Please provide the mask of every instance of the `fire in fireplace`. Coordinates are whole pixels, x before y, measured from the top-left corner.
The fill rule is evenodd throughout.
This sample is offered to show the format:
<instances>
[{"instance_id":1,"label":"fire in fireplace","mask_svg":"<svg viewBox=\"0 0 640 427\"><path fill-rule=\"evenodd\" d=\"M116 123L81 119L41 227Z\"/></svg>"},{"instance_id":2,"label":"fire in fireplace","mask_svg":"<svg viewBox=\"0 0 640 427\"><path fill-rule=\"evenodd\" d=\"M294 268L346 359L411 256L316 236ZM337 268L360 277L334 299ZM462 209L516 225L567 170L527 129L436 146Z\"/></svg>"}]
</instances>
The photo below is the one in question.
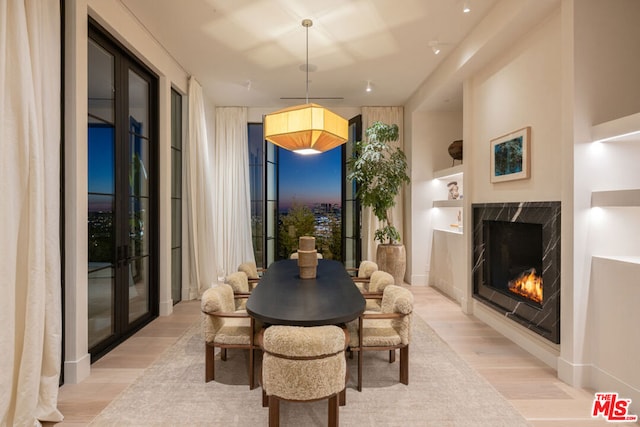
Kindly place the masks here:
<instances>
[{"instance_id":1,"label":"fire in fireplace","mask_svg":"<svg viewBox=\"0 0 640 427\"><path fill-rule=\"evenodd\" d=\"M519 203L490 203L473 205L473 218L474 262L473 266L474 298L518 323L555 343L560 343L560 219L561 207L559 202L521 202Z\"/></svg>"},{"instance_id":2,"label":"fire in fireplace","mask_svg":"<svg viewBox=\"0 0 640 427\"><path fill-rule=\"evenodd\" d=\"M536 273L542 269L542 224L489 220L484 220L483 225L483 230L486 247L486 256L485 283L489 286L506 293L516 294L528 303L535 303L538 307L543 301L543 278Z\"/></svg>"},{"instance_id":3,"label":"fire in fireplace","mask_svg":"<svg viewBox=\"0 0 640 427\"><path fill-rule=\"evenodd\" d=\"M540 304L543 302L543 278L539 275L538 275L536 270L532 268L520 274L516 279L509 281L508 286L509 291Z\"/></svg>"}]
</instances>

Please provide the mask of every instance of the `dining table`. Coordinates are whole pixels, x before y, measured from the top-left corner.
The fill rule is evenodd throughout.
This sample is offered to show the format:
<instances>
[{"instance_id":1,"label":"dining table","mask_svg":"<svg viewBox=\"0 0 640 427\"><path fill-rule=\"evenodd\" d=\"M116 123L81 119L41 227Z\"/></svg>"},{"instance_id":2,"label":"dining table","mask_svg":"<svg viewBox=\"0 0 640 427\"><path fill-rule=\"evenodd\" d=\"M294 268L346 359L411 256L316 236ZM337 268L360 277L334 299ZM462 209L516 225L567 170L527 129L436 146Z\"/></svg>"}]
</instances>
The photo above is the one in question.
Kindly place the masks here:
<instances>
[{"instance_id":1,"label":"dining table","mask_svg":"<svg viewBox=\"0 0 640 427\"><path fill-rule=\"evenodd\" d=\"M269 266L252 292L246 303L246 310L250 316L269 325L312 326L344 324L355 319L364 312L366 301L341 262L319 258L315 278L304 279L299 276L298 260L292 259L275 261Z\"/></svg>"}]
</instances>

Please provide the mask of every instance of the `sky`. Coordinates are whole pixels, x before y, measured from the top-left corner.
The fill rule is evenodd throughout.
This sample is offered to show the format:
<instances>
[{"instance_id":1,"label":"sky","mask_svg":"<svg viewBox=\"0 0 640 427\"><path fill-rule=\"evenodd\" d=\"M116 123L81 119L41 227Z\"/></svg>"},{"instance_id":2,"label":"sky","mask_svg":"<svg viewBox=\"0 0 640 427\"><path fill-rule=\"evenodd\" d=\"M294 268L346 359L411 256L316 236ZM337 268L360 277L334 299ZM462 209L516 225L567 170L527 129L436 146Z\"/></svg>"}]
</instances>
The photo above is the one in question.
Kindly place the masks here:
<instances>
[{"instance_id":1,"label":"sky","mask_svg":"<svg viewBox=\"0 0 640 427\"><path fill-rule=\"evenodd\" d=\"M341 203L341 170L342 164L341 147L337 147L327 152L315 155L301 155L280 148L279 157L279 188L280 208L289 209L294 201L310 206L316 203Z\"/></svg>"}]
</instances>

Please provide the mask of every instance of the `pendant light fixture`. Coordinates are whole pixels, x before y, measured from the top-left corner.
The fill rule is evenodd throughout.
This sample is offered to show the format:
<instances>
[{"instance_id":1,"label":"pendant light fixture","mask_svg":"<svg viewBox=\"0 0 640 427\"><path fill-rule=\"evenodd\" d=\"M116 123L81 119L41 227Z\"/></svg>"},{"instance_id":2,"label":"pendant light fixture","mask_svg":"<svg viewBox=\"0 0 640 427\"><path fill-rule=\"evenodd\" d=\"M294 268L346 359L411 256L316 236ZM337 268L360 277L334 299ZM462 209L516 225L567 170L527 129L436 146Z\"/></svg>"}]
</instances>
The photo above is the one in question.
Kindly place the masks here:
<instances>
[{"instance_id":1,"label":"pendant light fixture","mask_svg":"<svg viewBox=\"0 0 640 427\"><path fill-rule=\"evenodd\" d=\"M282 148L301 154L316 154L330 150L346 142L348 138L348 124L347 120L317 104L309 103L309 85L308 36L308 30L314 23L309 19L302 20L302 26L306 28L306 104L287 108L266 115L264 119L264 133L265 139Z\"/></svg>"}]
</instances>

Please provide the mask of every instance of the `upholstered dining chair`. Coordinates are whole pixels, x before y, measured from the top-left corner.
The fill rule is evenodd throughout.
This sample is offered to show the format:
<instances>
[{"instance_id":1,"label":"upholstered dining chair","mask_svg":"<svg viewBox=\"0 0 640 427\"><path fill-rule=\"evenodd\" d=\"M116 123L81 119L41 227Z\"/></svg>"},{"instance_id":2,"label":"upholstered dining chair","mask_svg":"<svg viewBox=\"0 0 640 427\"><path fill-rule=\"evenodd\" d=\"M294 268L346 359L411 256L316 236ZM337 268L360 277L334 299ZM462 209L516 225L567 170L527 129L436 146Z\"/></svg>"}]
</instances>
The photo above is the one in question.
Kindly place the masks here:
<instances>
[{"instance_id":1,"label":"upholstered dining chair","mask_svg":"<svg viewBox=\"0 0 640 427\"><path fill-rule=\"evenodd\" d=\"M238 267L238 271L243 272L247 275L248 281L250 288L253 288L259 282L261 273L266 269L258 268L255 262L251 261L241 263Z\"/></svg>"},{"instance_id":2,"label":"upholstered dining chair","mask_svg":"<svg viewBox=\"0 0 640 427\"><path fill-rule=\"evenodd\" d=\"M399 382L408 385L409 377L409 351L411 320L411 316L413 309L413 296L409 290L396 285L389 285L384 288L380 312L365 311L357 320L347 324L350 335L350 341L349 350L358 352L358 362L357 387L358 391L362 391L363 361L363 352L368 351L389 351L389 363L395 362L395 350L400 349L400 367Z\"/></svg>"},{"instance_id":3,"label":"upholstered dining chair","mask_svg":"<svg viewBox=\"0 0 640 427\"><path fill-rule=\"evenodd\" d=\"M367 260L363 260L357 268L346 268L351 273L356 274L353 278L354 282L358 283L361 282L368 282L370 277L373 272L378 270L378 266L375 262Z\"/></svg>"},{"instance_id":4,"label":"upholstered dining chair","mask_svg":"<svg viewBox=\"0 0 640 427\"><path fill-rule=\"evenodd\" d=\"M394 285L394 277L389 273L381 270L377 270L372 273L367 282L356 282L356 284L362 293L366 300L366 306L365 310L376 311L380 311L382 297L385 288L390 285Z\"/></svg>"},{"instance_id":5,"label":"upholstered dining chair","mask_svg":"<svg viewBox=\"0 0 640 427\"><path fill-rule=\"evenodd\" d=\"M250 295L251 289L249 285L247 273L240 271L229 274L226 278L225 282L230 285L233 290L235 298L235 304L236 310L243 309L246 305L247 300Z\"/></svg>"},{"instance_id":6,"label":"upholstered dining chair","mask_svg":"<svg viewBox=\"0 0 640 427\"><path fill-rule=\"evenodd\" d=\"M234 301L236 297L230 285L226 284L219 284L204 291L201 299L202 323L203 334L205 341L205 383L215 379L215 347L220 348L221 360L226 362L227 356L227 349L238 349L249 350L249 386L251 390L255 387L254 374L255 328L254 320L243 310L236 310Z\"/></svg>"},{"instance_id":7,"label":"upholstered dining chair","mask_svg":"<svg viewBox=\"0 0 640 427\"><path fill-rule=\"evenodd\" d=\"M282 326L271 326L263 330L260 340L263 351L262 372L263 406L269 406L269 426L279 426L280 400L295 401L314 401L328 398L328 426L338 426L340 399L344 400L347 374L344 351L348 343L348 332L337 326L330 325L310 327Z\"/></svg>"}]
</instances>

